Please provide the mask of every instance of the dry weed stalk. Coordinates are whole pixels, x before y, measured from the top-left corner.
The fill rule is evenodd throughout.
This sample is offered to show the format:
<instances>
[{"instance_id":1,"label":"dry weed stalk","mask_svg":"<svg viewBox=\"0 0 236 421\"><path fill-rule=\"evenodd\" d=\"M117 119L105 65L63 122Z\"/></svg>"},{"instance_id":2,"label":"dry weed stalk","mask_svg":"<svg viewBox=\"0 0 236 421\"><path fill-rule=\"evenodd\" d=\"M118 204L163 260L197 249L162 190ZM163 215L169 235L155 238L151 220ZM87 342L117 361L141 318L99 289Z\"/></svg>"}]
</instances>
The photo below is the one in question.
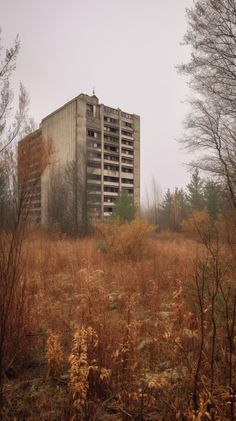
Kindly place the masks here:
<instances>
[{"instance_id":1,"label":"dry weed stalk","mask_svg":"<svg viewBox=\"0 0 236 421\"><path fill-rule=\"evenodd\" d=\"M54 376L59 374L63 366L64 360L64 355L63 350L61 344L61 338L59 334L54 333L50 331L48 335L48 336L46 344L46 357L48 368L48 375L50 376Z\"/></svg>"},{"instance_id":2,"label":"dry weed stalk","mask_svg":"<svg viewBox=\"0 0 236 421\"><path fill-rule=\"evenodd\" d=\"M70 367L69 372L69 384L72 397L73 404L76 413L75 418L78 413L83 413L83 411L87 400L87 396L89 388L89 383L88 379L90 370L92 366L92 361L90 361L90 354L97 346L98 342L98 338L97 334L93 328L89 327L82 327L76 331L73 340L73 344L72 351L69 358Z\"/></svg>"}]
</instances>

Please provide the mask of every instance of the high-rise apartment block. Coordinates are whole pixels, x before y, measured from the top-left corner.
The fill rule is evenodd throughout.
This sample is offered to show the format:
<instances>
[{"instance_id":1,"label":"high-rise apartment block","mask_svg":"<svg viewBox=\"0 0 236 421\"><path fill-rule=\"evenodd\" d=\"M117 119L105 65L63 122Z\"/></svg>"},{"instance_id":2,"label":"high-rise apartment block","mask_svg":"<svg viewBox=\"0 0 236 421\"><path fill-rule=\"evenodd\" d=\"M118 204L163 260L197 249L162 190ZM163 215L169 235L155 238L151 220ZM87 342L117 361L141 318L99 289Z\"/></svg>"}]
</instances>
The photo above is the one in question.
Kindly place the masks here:
<instances>
[{"instance_id":1,"label":"high-rise apartment block","mask_svg":"<svg viewBox=\"0 0 236 421\"><path fill-rule=\"evenodd\" d=\"M37 182L37 195L33 191L32 196L31 218L40 221L43 226L47 227L53 219L50 215L66 212L72 212L77 224L88 218L103 218L111 214L113 209L115 200L120 191L125 189L133 199L137 209L140 204L140 120L139 116L100 104L96 96L81 94L43 119L38 130L21 140L18 147L18 169L19 175L25 166L24 151L27 157L36 147L41 149L41 161L44 161L44 165L37 163L37 159L32 159L27 167L28 173L27 182L34 186L34 182ZM41 174L37 174L37 166L41 168ZM61 200L59 200L59 191L61 191ZM55 203L58 198L59 203ZM37 196L37 200L33 198Z\"/></svg>"}]
</instances>

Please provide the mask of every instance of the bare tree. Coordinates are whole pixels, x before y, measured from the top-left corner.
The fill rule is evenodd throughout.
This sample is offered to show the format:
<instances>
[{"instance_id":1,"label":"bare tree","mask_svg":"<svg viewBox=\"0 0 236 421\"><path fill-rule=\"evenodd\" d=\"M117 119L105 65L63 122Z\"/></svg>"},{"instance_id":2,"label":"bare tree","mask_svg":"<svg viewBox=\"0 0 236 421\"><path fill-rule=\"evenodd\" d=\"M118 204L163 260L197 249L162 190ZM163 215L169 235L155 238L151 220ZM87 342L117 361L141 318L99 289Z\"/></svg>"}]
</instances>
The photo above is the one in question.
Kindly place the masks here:
<instances>
[{"instance_id":1,"label":"bare tree","mask_svg":"<svg viewBox=\"0 0 236 421\"><path fill-rule=\"evenodd\" d=\"M28 96L25 89L21 83L18 101L18 109L12 114L12 105L14 96L10 86L10 78L16 67L16 60L19 52L20 44L19 38L17 37L13 46L13 47L4 50L0 40L0 90L1 94L0 109L0 154L9 145L13 142L24 127L26 120L26 114L28 103Z\"/></svg>"},{"instance_id":2,"label":"bare tree","mask_svg":"<svg viewBox=\"0 0 236 421\"><path fill-rule=\"evenodd\" d=\"M1 203L0 244L0 417L3 394L3 385L4 377L7 373L8 369L20 355L22 339L24 335L26 325L25 320L26 314L25 309L27 298L25 281L23 277L24 259L23 244L28 215L26 204L29 197L29 193L23 185L19 190L16 172L16 166L14 160L14 155L10 151L5 149L2 153L4 156L4 165L2 169L4 184L2 191Z\"/></svg>"},{"instance_id":3,"label":"bare tree","mask_svg":"<svg viewBox=\"0 0 236 421\"><path fill-rule=\"evenodd\" d=\"M187 133L183 141L190 151L202 151L203 155L197 163L199 167L218 175L224 182L228 190L232 205L236 210L236 182L235 178L236 160L236 9L235 0L198 0L191 9L187 10L188 30L184 40L186 44L190 46L192 54L189 63L180 66L180 70L190 78L190 85L195 93L195 98L191 101L192 109L186 121Z\"/></svg>"},{"instance_id":4,"label":"bare tree","mask_svg":"<svg viewBox=\"0 0 236 421\"><path fill-rule=\"evenodd\" d=\"M0 419L2 414L4 377L7 373L7 369L20 354L21 344L24 330L26 325L25 320L26 313L25 306L27 297L26 290L26 285L22 276L24 264L23 241L25 237L26 224L28 215L26 203L29 197L29 193L24 184L18 185L16 164L15 159L15 152L13 147L13 141L24 132L25 124L27 124L27 113L28 97L24 88L20 85L19 101L18 108L14 111L13 102L13 93L10 87L10 78L16 67L16 61L20 45L18 36L12 48L4 50L0 41L0 212L1 210L0 219Z\"/></svg>"},{"instance_id":5,"label":"bare tree","mask_svg":"<svg viewBox=\"0 0 236 421\"><path fill-rule=\"evenodd\" d=\"M151 184L150 189L146 191L146 197L145 204L143 209L143 213L146 218L153 224L158 225L159 219L160 203L161 197L161 193L160 188L155 178L153 177L151 181Z\"/></svg>"},{"instance_id":6,"label":"bare tree","mask_svg":"<svg viewBox=\"0 0 236 421\"><path fill-rule=\"evenodd\" d=\"M70 235L84 235L89 231L90 225L90 217L88 209L88 197L86 178L85 174L86 168L86 159L80 154L79 160L69 162L65 167L56 167L51 171L50 184L50 188L48 194L48 204L49 226L51 228L54 224L58 225L61 231Z\"/></svg>"},{"instance_id":7,"label":"bare tree","mask_svg":"<svg viewBox=\"0 0 236 421\"><path fill-rule=\"evenodd\" d=\"M196 95L191 102L192 110L186 120L187 133L183 141L189 150L203 153L197 163L199 167L217 175L223 182L227 189L229 198L234 211L234 221L230 224L235 223L236 199L236 5L235 0L197 0L191 10L187 10L188 30L184 42L191 47L191 58L189 63L180 66L180 70L190 78L190 85ZM203 243L209 252L212 266L212 284L210 308L211 314L212 337L211 342L210 375L211 379L210 390L212 396L214 396L214 388L216 368L216 349L218 329L216 317L216 311L218 296L222 294L223 301L222 305L225 311L229 358L228 369L228 385L230 392L230 420L235 420L235 386L232 368L232 362L235 358L235 346L232 339L235 335L236 305L236 299L235 288L229 291L225 290L222 275L223 268L227 266L220 253L220 243L216 231L214 240L210 237L208 242L202 237ZM203 342L203 336L195 378L194 395L194 404L197 404L196 393L202 356ZM198 283L198 294L201 312L203 318L203 296L199 295L200 288ZM230 244L229 251L234 249L235 238ZM202 317L201 324L203 329L204 321ZM204 285L202 284L202 293L204 292ZM232 256L235 262L234 252Z\"/></svg>"}]
</instances>

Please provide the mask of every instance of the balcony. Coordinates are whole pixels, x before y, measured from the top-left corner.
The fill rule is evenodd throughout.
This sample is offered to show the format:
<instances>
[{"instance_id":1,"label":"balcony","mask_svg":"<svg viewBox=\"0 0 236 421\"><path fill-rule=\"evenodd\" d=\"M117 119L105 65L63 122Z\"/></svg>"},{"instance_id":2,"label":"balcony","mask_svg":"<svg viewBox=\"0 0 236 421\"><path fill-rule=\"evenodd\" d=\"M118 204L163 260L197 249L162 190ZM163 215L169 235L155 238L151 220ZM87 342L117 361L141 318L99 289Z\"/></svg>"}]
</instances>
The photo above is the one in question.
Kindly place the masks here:
<instances>
[{"instance_id":1,"label":"balcony","mask_svg":"<svg viewBox=\"0 0 236 421\"><path fill-rule=\"evenodd\" d=\"M97 175L101 175L101 168L98 168L90 167L88 165L87 169L87 173L90 174Z\"/></svg>"},{"instance_id":2,"label":"balcony","mask_svg":"<svg viewBox=\"0 0 236 421\"><path fill-rule=\"evenodd\" d=\"M91 144L89 141L88 146L87 144L89 150L93 150L93 151L97 150L99 153L101 150L101 144L96 142L92 142Z\"/></svg>"},{"instance_id":3,"label":"balcony","mask_svg":"<svg viewBox=\"0 0 236 421\"><path fill-rule=\"evenodd\" d=\"M111 206L112 208L115 204L115 203L104 198L104 205Z\"/></svg>"},{"instance_id":4,"label":"balcony","mask_svg":"<svg viewBox=\"0 0 236 421\"><path fill-rule=\"evenodd\" d=\"M118 182L106 181L104 179L104 186L118 187L119 185L119 180Z\"/></svg>"},{"instance_id":5,"label":"balcony","mask_svg":"<svg viewBox=\"0 0 236 421\"><path fill-rule=\"evenodd\" d=\"M101 180L87 179L87 184L92 185L101 185Z\"/></svg>"},{"instance_id":6,"label":"balcony","mask_svg":"<svg viewBox=\"0 0 236 421\"><path fill-rule=\"evenodd\" d=\"M129 138L133 138L133 132L132 128L130 132L129 130L130 130L129 128L125 128L125 131L123 128L121 131L121 136L124 137Z\"/></svg>"},{"instance_id":7,"label":"balcony","mask_svg":"<svg viewBox=\"0 0 236 421\"><path fill-rule=\"evenodd\" d=\"M119 157L112 155L104 154L104 162L106 162L110 164L113 163L111 164L115 163L114 164L118 163L119 165Z\"/></svg>"},{"instance_id":8,"label":"balcony","mask_svg":"<svg viewBox=\"0 0 236 421\"><path fill-rule=\"evenodd\" d=\"M134 174L133 173L129 173L124 172L120 173L122 174L122 180L123 178L126 179L133 180L134 178Z\"/></svg>"},{"instance_id":9,"label":"balcony","mask_svg":"<svg viewBox=\"0 0 236 421\"><path fill-rule=\"evenodd\" d=\"M104 191L104 195L113 197L117 197L119 193L117 192L110 192Z\"/></svg>"},{"instance_id":10,"label":"balcony","mask_svg":"<svg viewBox=\"0 0 236 421\"><path fill-rule=\"evenodd\" d=\"M133 157L134 153L135 152L131 149L127 149L122 147L122 151L121 152L122 156L129 156Z\"/></svg>"}]
</instances>

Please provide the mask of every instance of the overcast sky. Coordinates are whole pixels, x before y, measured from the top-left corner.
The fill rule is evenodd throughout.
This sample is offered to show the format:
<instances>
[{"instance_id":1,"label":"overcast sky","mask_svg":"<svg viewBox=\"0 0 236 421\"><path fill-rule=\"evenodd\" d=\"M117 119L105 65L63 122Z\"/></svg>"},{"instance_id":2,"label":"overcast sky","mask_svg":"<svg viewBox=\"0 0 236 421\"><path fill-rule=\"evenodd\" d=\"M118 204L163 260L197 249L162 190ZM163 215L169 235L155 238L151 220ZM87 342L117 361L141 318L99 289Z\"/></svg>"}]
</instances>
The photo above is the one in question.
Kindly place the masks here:
<instances>
[{"instance_id":1,"label":"overcast sky","mask_svg":"<svg viewBox=\"0 0 236 421\"><path fill-rule=\"evenodd\" d=\"M153 176L164 192L169 187L184 186L190 177L184 165L190 158L181 149L177 141L183 132L182 124L188 108L184 102L188 93L186 79L177 73L175 66L188 59L189 53L186 47L180 45L186 30L186 21L185 8L192 6L192 0L43 0L0 0L2 39L4 46L10 46L18 32L21 42L21 48L17 63L16 78L22 81L30 95L30 113L38 123L46 115L81 93L92 94L93 86L100 102L112 107L140 115L141 119L141 181L143 196L145 190L150 184Z\"/></svg>"}]
</instances>

